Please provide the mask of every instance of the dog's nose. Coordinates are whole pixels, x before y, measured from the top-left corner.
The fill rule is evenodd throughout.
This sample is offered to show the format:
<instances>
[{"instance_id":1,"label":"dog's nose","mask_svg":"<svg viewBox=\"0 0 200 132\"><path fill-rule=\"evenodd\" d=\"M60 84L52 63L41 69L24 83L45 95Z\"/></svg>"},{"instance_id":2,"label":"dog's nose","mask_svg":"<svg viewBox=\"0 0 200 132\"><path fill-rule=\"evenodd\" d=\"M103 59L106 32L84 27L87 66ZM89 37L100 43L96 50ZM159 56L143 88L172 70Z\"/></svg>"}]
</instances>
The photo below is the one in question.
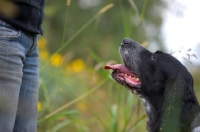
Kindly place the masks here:
<instances>
[{"instance_id":1,"label":"dog's nose","mask_svg":"<svg viewBox=\"0 0 200 132\"><path fill-rule=\"evenodd\" d=\"M129 38L124 38L122 42L122 44L129 44L133 41Z\"/></svg>"}]
</instances>

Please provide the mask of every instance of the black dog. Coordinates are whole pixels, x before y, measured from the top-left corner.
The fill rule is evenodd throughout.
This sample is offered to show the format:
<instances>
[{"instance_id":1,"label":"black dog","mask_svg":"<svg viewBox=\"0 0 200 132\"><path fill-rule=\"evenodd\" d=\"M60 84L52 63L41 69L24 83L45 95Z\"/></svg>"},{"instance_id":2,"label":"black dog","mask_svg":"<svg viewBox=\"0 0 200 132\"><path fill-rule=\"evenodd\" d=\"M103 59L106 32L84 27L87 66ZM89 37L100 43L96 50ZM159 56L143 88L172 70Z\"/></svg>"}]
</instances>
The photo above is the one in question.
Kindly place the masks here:
<instances>
[{"instance_id":1,"label":"black dog","mask_svg":"<svg viewBox=\"0 0 200 132\"><path fill-rule=\"evenodd\" d=\"M170 55L159 51L152 53L141 46L136 42L126 37L122 42L120 48L120 54L122 58L125 65L120 64L112 65L108 65L103 68L108 69L112 69L113 71L111 75L114 80L123 85L135 94L139 96L143 103L148 117L147 126L147 130L150 132L200 132L200 107L193 90L193 79L191 75L185 67L176 59Z\"/></svg>"}]
</instances>

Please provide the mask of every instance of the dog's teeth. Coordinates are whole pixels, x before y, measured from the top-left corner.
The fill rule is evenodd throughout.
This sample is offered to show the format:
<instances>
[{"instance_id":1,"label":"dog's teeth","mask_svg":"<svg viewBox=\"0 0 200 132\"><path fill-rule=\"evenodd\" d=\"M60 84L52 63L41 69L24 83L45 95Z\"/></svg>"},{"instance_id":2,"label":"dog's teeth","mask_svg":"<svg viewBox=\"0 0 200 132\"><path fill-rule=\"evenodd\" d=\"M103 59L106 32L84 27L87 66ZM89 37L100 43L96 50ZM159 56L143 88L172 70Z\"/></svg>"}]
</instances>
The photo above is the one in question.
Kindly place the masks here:
<instances>
[{"instance_id":1,"label":"dog's teeth","mask_svg":"<svg viewBox=\"0 0 200 132\"><path fill-rule=\"evenodd\" d=\"M139 78L135 78L137 82L138 80L139 82Z\"/></svg>"}]
</instances>

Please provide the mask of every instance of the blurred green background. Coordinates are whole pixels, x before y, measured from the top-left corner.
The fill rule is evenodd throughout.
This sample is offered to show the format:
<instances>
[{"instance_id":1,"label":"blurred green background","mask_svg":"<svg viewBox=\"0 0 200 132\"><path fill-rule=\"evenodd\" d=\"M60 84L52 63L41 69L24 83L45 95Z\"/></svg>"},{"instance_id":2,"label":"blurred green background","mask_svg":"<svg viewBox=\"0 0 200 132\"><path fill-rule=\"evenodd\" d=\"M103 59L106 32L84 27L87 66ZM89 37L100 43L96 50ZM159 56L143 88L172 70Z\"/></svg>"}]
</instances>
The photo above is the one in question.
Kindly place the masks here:
<instances>
[{"instance_id":1,"label":"blurred green background","mask_svg":"<svg viewBox=\"0 0 200 132\"><path fill-rule=\"evenodd\" d=\"M46 0L45 11L45 16L43 24L44 35L40 36L38 42L40 65L40 77L39 96L38 109L39 113L38 122L38 132L142 132L146 131L146 115L141 101L129 91L114 82L110 77L109 71L104 71L103 66L107 64L122 63L118 51L120 44L124 37L129 37L135 40L148 49L151 46L157 49L165 51L163 39L161 35L161 28L164 18L163 12L168 9L169 5L162 0L71 0ZM198 66L188 65L189 68L194 78L194 88L197 96L200 101L200 74Z\"/></svg>"},{"instance_id":2,"label":"blurred green background","mask_svg":"<svg viewBox=\"0 0 200 132\"><path fill-rule=\"evenodd\" d=\"M38 111L39 110L38 132L129 132L142 132L146 131L146 116L143 105L139 99L129 91L114 82L110 77L109 71L104 71L103 66L109 63L122 63L118 52L119 46L124 37L129 37L137 41L147 48L153 46L157 49L165 51L163 40L161 33L161 27L164 19L163 12L168 9L169 5L162 0L75 0L71 1L59 0L60 1L47 0L45 8L45 17L43 25L44 35L39 38L38 44L40 56L40 81ZM199 99L200 95L199 91L200 81L199 77L198 66L189 65L190 69L195 81L195 90Z\"/></svg>"}]
</instances>

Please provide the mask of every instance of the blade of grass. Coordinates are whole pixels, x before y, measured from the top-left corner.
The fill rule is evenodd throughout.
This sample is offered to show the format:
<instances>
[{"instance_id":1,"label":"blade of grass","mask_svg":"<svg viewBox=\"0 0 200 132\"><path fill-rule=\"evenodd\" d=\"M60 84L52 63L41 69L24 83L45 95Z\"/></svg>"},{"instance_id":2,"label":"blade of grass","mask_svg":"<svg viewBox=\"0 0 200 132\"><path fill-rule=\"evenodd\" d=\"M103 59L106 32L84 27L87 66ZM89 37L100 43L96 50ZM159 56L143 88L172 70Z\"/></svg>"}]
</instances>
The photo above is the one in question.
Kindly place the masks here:
<instances>
[{"instance_id":1,"label":"blade of grass","mask_svg":"<svg viewBox=\"0 0 200 132\"><path fill-rule=\"evenodd\" d=\"M142 10L140 16L140 22L142 22L144 18L144 13L145 15L146 8L148 1L149 0L144 0Z\"/></svg>"},{"instance_id":2,"label":"blade of grass","mask_svg":"<svg viewBox=\"0 0 200 132\"><path fill-rule=\"evenodd\" d=\"M114 6L114 5L115 4L111 3L101 9L99 12L90 19L72 36L65 42L64 42L60 48L56 50L55 54L56 53L59 53L60 52L71 42L82 32L97 18L101 16L100 15L104 13L108 10ZM48 63L49 63L51 59L50 59L47 61L46 62L41 68L42 71Z\"/></svg>"},{"instance_id":3,"label":"blade of grass","mask_svg":"<svg viewBox=\"0 0 200 132\"><path fill-rule=\"evenodd\" d=\"M44 121L55 119L59 117L70 115L78 114L80 113L76 110L70 110L72 111L62 112L58 113L53 115L48 118L40 119L38 122L38 124Z\"/></svg>"},{"instance_id":4,"label":"blade of grass","mask_svg":"<svg viewBox=\"0 0 200 132\"><path fill-rule=\"evenodd\" d=\"M121 1L122 0L119 0L120 7L122 16L123 24L125 35L127 37L131 36L130 35L130 29L127 23L129 23L127 21L126 14L125 14L123 5Z\"/></svg>"},{"instance_id":5,"label":"blade of grass","mask_svg":"<svg viewBox=\"0 0 200 132\"><path fill-rule=\"evenodd\" d=\"M88 48L88 50L87 50L89 55L94 59L94 62L95 60L98 64L96 65L100 65L98 66L102 67L102 69L104 68L103 67L105 64L99 56L90 48ZM97 71L99 75L100 74L102 76L107 77L108 76L108 72L105 72L107 71L98 69L97 70L95 69L97 68L94 68L96 73Z\"/></svg>"},{"instance_id":6,"label":"blade of grass","mask_svg":"<svg viewBox=\"0 0 200 132\"><path fill-rule=\"evenodd\" d=\"M124 109L124 123L123 132L126 132L127 130L128 125L132 118L132 114L130 114L131 107L135 105L134 104L132 98L133 94L132 93L128 93L128 96L127 103Z\"/></svg>"},{"instance_id":7,"label":"blade of grass","mask_svg":"<svg viewBox=\"0 0 200 132\"><path fill-rule=\"evenodd\" d=\"M67 6L66 12L65 15L65 23L63 33L62 40L61 44L63 45L64 43L66 34L67 24L68 20L67 22L69 9L70 6ZM67 3L67 5L68 5L68 4Z\"/></svg>"},{"instance_id":8,"label":"blade of grass","mask_svg":"<svg viewBox=\"0 0 200 132\"><path fill-rule=\"evenodd\" d=\"M49 106L50 104L50 96L48 92L48 90L46 84L47 83L41 83L41 86L40 86L42 89L44 94L46 106Z\"/></svg>"},{"instance_id":9,"label":"blade of grass","mask_svg":"<svg viewBox=\"0 0 200 132\"><path fill-rule=\"evenodd\" d=\"M117 123L118 119L117 121L118 117L118 112L120 108L117 104L116 104L112 106L112 122L111 120L112 126L112 131L114 132L118 132L118 121Z\"/></svg>"},{"instance_id":10,"label":"blade of grass","mask_svg":"<svg viewBox=\"0 0 200 132\"><path fill-rule=\"evenodd\" d=\"M123 104L124 104L123 102L126 96L125 97L126 91L124 90L127 90L121 87L122 86L117 85L117 89L119 90L119 93L117 102L116 107L117 105L116 110L116 114L113 114L112 117L113 118L112 123L112 128L113 132L115 132L120 131L119 126L120 122L118 121L121 121L120 116L121 118L123 111L122 113Z\"/></svg>"},{"instance_id":11,"label":"blade of grass","mask_svg":"<svg viewBox=\"0 0 200 132\"><path fill-rule=\"evenodd\" d=\"M93 88L92 88L83 94L71 101L62 106L49 114L44 117L45 118L43 119L48 118L53 115L54 115L59 112L72 105L73 104L86 97L98 89L104 84L106 83L107 79L107 78L103 80L97 85Z\"/></svg>"},{"instance_id":12,"label":"blade of grass","mask_svg":"<svg viewBox=\"0 0 200 132\"><path fill-rule=\"evenodd\" d=\"M102 60L91 48L87 48L89 49L87 50L89 54L97 63L101 63L102 61Z\"/></svg>"},{"instance_id":13,"label":"blade of grass","mask_svg":"<svg viewBox=\"0 0 200 132\"><path fill-rule=\"evenodd\" d=\"M103 128L105 132L109 131L109 130L106 123L104 123L102 119L100 117L101 115L95 113L95 111L93 111L93 109L88 105L89 110L91 113L97 120Z\"/></svg>"},{"instance_id":14,"label":"blade of grass","mask_svg":"<svg viewBox=\"0 0 200 132\"><path fill-rule=\"evenodd\" d=\"M66 121L61 121L63 122L59 123L53 127L52 131L50 132L57 132L62 128L70 124L72 122L68 120L64 120Z\"/></svg>"},{"instance_id":15,"label":"blade of grass","mask_svg":"<svg viewBox=\"0 0 200 132\"><path fill-rule=\"evenodd\" d=\"M140 17L139 12L136 5L133 0L128 0L128 1L133 9L135 13L136 17L136 18L140 24L141 20Z\"/></svg>"},{"instance_id":16,"label":"blade of grass","mask_svg":"<svg viewBox=\"0 0 200 132\"><path fill-rule=\"evenodd\" d=\"M107 111L110 116L112 112L110 110L110 103L108 106L107 102L106 104L104 100L100 98L98 94L94 93L94 96L93 97L97 99L100 103L101 104L102 104Z\"/></svg>"},{"instance_id":17,"label":"blade of grass","mask_svg":"<svg viewBox=\"0 0 200 132\"><path fill-rule=\"evenodd\" d=\"M50 103L54 103L53 102L57 96L58 90L59 90L58 85L58 80L59 74L61 70L61 65L56 69L56 71L54 75L53 74L55 81L55 88L53 89L53 93L54 93L52 98L52 102ZM68 20L67 22L68 16L68 14L71 1L69 0L67 0L66 3L67 6L65 16L65 22L64 26L62 39L61 46L62 47L63 46L66 34L67 24ZM61 64L62 62L62 61L61 59L59 63ZM61 51L62 53L62 50Z\"/></svg>"},{"instance_id":18,"label":"blade of grass","mask_svg":"<svg viewBox=\"0 0 200 132\"><path fill-rule=\"evenodd\" d=\"M146 119L146 115L145 114L139 118L134 124L133 126L134 126L130 131L130 132L134 132L135 129L140 125L141 125L142 122Z\"/></svg>"}]
</instances>

